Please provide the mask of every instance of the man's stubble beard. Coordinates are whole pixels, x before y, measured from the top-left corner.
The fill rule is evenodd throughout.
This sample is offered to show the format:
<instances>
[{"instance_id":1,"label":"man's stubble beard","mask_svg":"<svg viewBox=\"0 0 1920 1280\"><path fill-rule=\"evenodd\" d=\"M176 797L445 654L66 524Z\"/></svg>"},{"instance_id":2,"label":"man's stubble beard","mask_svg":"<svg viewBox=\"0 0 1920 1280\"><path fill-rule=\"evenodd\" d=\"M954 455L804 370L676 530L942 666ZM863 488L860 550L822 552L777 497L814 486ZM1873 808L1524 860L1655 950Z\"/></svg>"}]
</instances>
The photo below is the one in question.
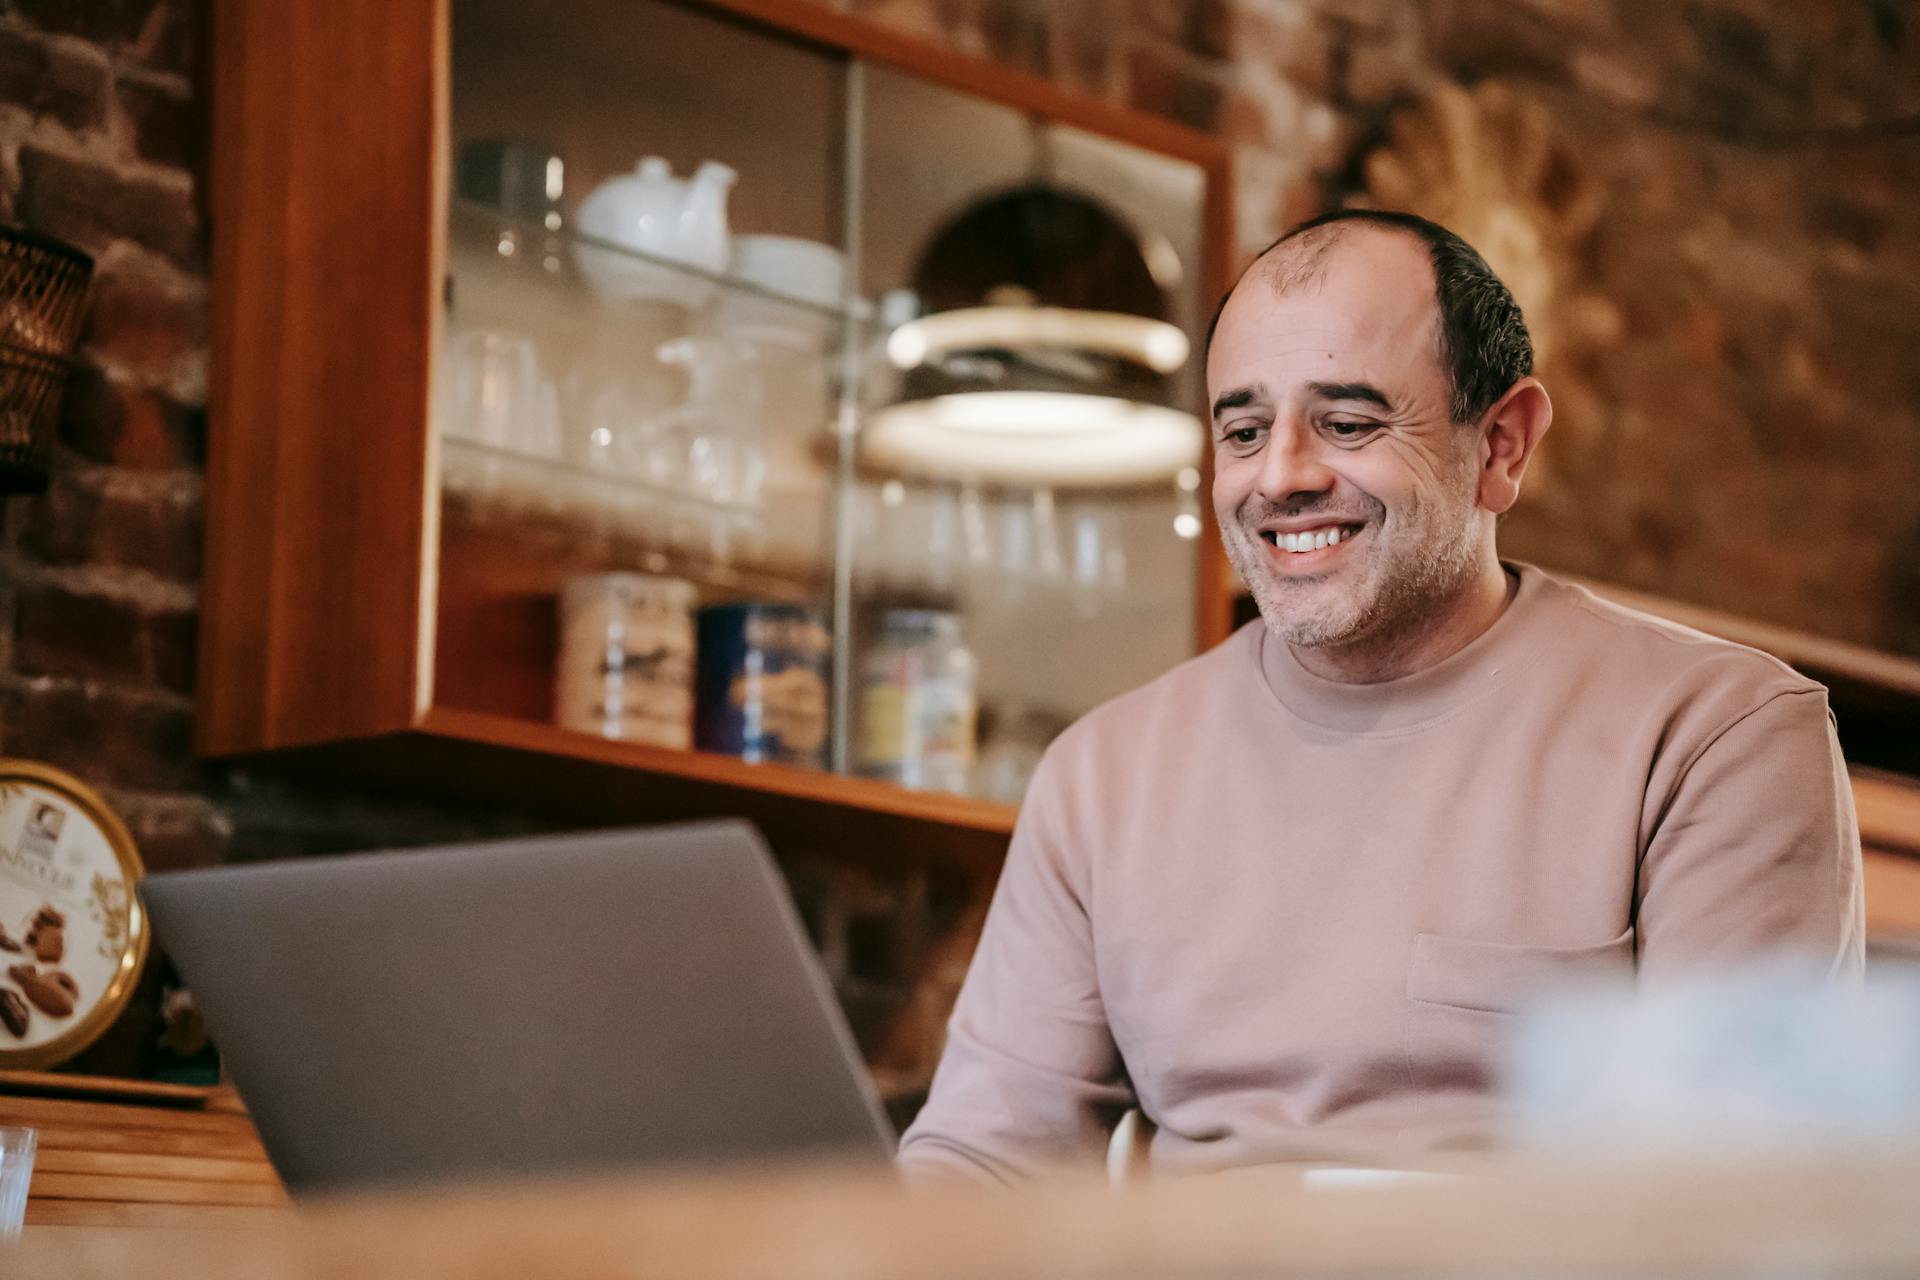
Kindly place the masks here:
<instances>
[{"instance_id":1,"label":"man's stubble beard","mask_svg":"<svg viewBox=\"0 0 1920 1280\"><path fill-rule=\"evenodd\" d=\"M1222 538L1230 561L1251 593L1271 634L1291 646L1310 649L1372 644L1391 646L1399 637L1418 630L1466 591L1477 570L1479 550L1472 476L1454 476L1460 490L1441 509L1415 496L1388 527L1386 508L1376 499L1364 494L1368 526L1365 564L1344 569L1337 580L1328 575L1291 581L1272 572L1269 546L1253 531L1263 521L1278 515L1293 517L1320 513L1315 506L1293 507L1250 499ZM1340 578L1353 584L1345 590L1328 591ZM1364 514L1358 511L1329 512L1336 516Z\"/></svg>"}]
</instances>

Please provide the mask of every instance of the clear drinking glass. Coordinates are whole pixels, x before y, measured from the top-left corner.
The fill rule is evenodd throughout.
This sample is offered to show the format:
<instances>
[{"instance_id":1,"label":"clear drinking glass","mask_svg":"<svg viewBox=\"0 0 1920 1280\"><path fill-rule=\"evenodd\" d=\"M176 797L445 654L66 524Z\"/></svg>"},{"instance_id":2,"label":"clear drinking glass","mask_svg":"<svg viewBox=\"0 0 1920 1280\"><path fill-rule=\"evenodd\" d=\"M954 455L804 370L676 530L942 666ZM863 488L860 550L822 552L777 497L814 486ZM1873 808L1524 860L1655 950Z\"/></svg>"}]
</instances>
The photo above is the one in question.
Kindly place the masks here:
<instances>
[{"instance_id":1,"label":"clear drinking glass","mask_svg":"<svg viewBox=\"0 0 1920 1280\"><path fill-rule=\"evenodd\" d=\"M535 342L526 336L495 329L455 333L446 340L443 375L446 380L440 407L446 431L498 448L510 449L541 456L552 456L559 452L558 396L544 369Z\"/></svg>"},{"instance_id":2,"label":"clear drinking glass","mask_svg":"<svg viewBox=\"0 0 1920 1280\"><path fill-rule=\"evenodd\" d=\"M0 1127L0 1241L16 1238L21 1232L36 1148L36 1130L24 1127Z\"/></svg>"}]
</instances>

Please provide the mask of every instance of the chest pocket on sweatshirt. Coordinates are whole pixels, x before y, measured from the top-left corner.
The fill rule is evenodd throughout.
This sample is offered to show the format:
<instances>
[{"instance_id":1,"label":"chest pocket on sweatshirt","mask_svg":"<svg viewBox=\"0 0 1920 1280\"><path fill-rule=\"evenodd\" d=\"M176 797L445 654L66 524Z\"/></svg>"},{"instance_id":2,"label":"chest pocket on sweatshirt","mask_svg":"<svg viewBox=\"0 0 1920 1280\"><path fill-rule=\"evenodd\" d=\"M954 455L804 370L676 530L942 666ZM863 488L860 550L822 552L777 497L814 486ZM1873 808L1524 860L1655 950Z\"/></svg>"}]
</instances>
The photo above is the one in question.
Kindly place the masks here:
<instances>
[{"instance_id":1,"label":"chest pocket on sweatshirt","mask_svg":"<svg viewBox=\"0 0 1920 1280\"><path fill-rule=\"evenodd\" d=\"M1631 927L1616 938L1593 945L1573 947L1535 946L1455 938L1424 932L1414 938L1405 991L1414 1004L1488 1013L1515 1013L1543 992L1563 985L1632 976L1634 939Z\"/></svg>"},{"instance_id":2,"label":"chest pocket on sweatshirt","mask_svg":"<svg viewBox=\"0 0 1920 1280\"><path fill-rule=\"evenodd\" d=\"M1490 1096L1495 1088L1496 1065L1514 1013L1523 1011L1536 996L1567 984L1632 974L1634 941L1631 928L1618 937L1595 945L1568 947L1521 945L1420 934L1414 938L1407 976L1403 1046L1408 1084L1417 1093Z\"/></svg>"}]
</instances>

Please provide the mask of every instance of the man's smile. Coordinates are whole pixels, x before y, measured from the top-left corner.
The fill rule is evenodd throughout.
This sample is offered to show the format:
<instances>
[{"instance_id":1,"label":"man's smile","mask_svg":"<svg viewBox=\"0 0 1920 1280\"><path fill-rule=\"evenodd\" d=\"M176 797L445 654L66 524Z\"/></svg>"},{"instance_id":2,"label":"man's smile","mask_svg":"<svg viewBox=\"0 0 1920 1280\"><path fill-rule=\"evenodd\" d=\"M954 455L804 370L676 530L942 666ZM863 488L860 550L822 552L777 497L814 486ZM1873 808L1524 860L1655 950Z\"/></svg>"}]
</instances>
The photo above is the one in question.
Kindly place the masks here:
<instances>
[{"instance_id":1,"label":"man's smile","mask_svg":"<svg viewBox=\"0 0 1920 1280\"><path fill-rule=\"evenodd\" d=\"M1269 558L1281 572L1291 575L1320 572L1345 555L1345 548L1367 528L1367 522L1319 520L1312 522L1291 522L1259 530L1258 535L1269 547Z\"/></svg>"}]
</instances>

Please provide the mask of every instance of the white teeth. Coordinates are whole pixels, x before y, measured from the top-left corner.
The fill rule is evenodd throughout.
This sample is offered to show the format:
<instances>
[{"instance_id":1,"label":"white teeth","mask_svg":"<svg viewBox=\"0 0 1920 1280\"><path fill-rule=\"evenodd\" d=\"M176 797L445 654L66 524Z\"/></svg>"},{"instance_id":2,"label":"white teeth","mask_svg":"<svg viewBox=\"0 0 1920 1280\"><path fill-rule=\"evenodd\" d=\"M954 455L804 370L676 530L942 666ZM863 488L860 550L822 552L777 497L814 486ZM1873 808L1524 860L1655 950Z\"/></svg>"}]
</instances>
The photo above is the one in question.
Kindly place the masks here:
<instances>
[{"instance_id":1,"label":"white teeth","mask_svg":"<svg viewBox=\"0 0 1920 1280\"><path fill-rule=\"evenodd\" d=\"M1353 536L1340 527L1312 532L1294 533L1276 532L1274 536L1276 547L1294 553L1304 553L1336 545L1344 539Z\"/></svg>"}]
</instances>

